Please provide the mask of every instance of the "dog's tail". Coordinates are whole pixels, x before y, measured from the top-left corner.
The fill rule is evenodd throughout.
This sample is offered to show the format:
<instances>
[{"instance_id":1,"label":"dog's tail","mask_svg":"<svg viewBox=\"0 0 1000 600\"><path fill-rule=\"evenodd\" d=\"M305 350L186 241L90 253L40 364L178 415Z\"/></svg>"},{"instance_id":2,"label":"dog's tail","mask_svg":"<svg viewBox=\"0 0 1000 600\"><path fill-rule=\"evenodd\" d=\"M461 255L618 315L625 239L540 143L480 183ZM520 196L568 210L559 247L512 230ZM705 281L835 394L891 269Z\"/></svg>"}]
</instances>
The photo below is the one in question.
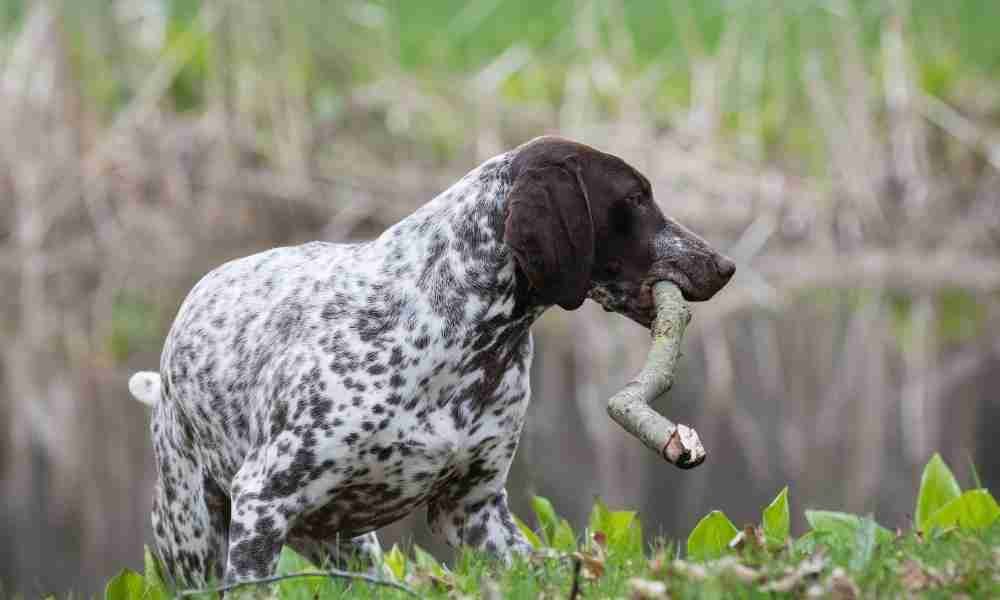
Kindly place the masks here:
<instances>
[{"instance_id":1,"label":"dog's tail","mask_svg":"<svg viewBox=\"0 0 1000 600\"><path fill-rule=\"evenodd\" d=\"M128 384L129 390L136 400L149 406L153 406L158 402L161 397L162 389L162 382L160 374L156 372L141 371L132 375Z\"/></svg>"}]
</instances>

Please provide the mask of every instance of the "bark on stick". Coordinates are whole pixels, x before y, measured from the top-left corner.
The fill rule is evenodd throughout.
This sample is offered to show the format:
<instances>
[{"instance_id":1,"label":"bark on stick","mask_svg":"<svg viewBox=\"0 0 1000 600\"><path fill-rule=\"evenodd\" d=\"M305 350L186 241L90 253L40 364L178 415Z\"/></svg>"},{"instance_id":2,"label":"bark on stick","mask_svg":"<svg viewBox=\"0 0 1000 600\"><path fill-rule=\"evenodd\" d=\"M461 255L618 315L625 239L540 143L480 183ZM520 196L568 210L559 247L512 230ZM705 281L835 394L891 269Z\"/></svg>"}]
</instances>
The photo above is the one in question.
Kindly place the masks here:
<instances>
[{"instance_id":1,"label":"bark on stick","mask_svg":"<svg viewBox=\"0 0 1000 600\"><path fill-rule=\"evenodd\" d=\"M669 462L683 469L693 468L704 461L706 453L696 432L685 425L675 424L652 409L648 403L670 390L674 381L674 372L684 331L692 316L679 289L671 282L660 282L654 285L653 294L658 313L652 325L652 344L644 367L627 385L610 399L607 412L615 422Z\"/></svg>"}]
</instances>

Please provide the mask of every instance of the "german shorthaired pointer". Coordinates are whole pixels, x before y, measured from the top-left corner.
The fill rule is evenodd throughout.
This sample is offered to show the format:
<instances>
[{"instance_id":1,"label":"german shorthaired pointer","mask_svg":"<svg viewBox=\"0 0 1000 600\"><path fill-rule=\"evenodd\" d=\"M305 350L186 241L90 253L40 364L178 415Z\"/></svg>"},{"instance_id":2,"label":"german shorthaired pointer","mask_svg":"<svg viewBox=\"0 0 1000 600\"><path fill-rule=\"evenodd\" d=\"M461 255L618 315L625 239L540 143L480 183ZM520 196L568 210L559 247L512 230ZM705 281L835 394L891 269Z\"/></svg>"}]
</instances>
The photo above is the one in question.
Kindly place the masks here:
<instances>
[{"instance_id":1,"label":"german shorthaired pointer","mask_svg":"<svg viewBox=\"0 0 1000 600\"><path fill-rule=\"evenodd\" d=\"M355 244L314 243L272 250L227 263L202 278L183 303L164 345L159 373L137 373L129 384L132 393L153 407L151 430L158 471L152 517L157 550L176 585L198 585L215 576L231 582L272 575L283 543L321 564L359 553L377 560L380 551L374 531L427 504L429 527L449 543L484 549L504 559L529 548L508 512L505 482L524 422L530 394L531 324L551 305L576 310L587 297L648 327L654 317L650 285L659 280L675 281L689 301L707 300L728 282L735 264L659 211L646 178L619 158L564 138L541 137L490 160L373 241Z\"/></svg>"}]
</instances>

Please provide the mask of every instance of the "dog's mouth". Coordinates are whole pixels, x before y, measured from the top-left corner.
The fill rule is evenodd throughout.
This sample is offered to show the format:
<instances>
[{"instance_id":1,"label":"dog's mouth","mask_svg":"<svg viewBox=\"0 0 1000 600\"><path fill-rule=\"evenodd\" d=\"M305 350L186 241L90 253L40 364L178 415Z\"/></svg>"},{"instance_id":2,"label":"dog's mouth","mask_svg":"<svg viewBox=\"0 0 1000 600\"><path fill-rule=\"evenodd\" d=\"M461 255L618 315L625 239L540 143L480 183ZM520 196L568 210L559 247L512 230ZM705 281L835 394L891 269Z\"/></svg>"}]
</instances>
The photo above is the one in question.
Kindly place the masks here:
<instances>
[{"instance_id":1,"label":"dog's mouth","mask_svg":"<svg viewBox=\"0 0 1000 600\"><path fill-rule=\"evenodd\" d=\"M605 311L622 314L645 328L650 328L656 313L656 308L653 301L651 284L633 285L625 285L613 283L594 286L588 294L589 298L600 304Z\"/></svg>"},{"instance_id":2,"label":"dog's mouth","mask_svg":"<svg viewBox=\"0 0 1000 600\"><path fill-rule=\"evenodd\" d=\"M681 290L684 300L688 302L700 302L708 300L718 291L718 287L696 284L692 277L682 271L675 269L670 269L665 272L656 275L643 283L640 293L643 297L641 302L652 304L652 286L656 283L662 281L668 281L674 284Z\"/></svg>"},{"instance_id":3,"label":"dog's mouth","mask_svg":"<svg viewBox=\"0 0 1000 600\"><path fill-rule=\"evenodd\" d=\"M660 281L670 281L680 289L685 300L690 302L704 300L706 295L696 290L687 276L678 271L652 278L639 284L608 283L595 285L588 294L589 298L600 304L605 311L622 314L645 328L650 328L656 315L656 308L652 292L654 284Z\"/></svg>"}]
</instances>

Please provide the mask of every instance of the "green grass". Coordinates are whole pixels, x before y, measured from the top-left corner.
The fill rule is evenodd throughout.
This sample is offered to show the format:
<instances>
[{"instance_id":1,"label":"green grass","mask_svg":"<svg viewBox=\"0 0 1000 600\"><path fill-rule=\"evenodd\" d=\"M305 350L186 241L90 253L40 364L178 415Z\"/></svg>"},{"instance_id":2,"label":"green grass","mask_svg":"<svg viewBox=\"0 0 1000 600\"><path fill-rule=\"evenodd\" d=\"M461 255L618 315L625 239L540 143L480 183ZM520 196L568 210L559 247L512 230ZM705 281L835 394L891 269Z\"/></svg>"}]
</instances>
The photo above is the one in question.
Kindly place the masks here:
<instances>
[{"instance_id":1,"label":"green grass","mask_svg":"<svg viewBox=\"0 0 1000 600\"><path fill-rule=\"evenodd\" d=\"M464 550L449 568L416 546L406 553L395 546L385 555L384 570L420 598L502 597L511 599L570 598L575 590L579 598L789 598L809 596L852 598L862 594L868 597L1000 597L1000 509L987 489L962 491L947 465L936 454L925 468L915 510L916 527L910 532L890 532L872 518L830 511L806 510L811 530L794 540L789 534L790 506L787 487L762 512L760 521L737 529L721 511L711 511L690 533L685 547L662 540L644 542L641 521L634 511L612 511L598 500L584 531L577 534L546 499L536 497L533 503L537 529L517 521L535 550L530 557L517 557L509 568L479 553ZM229 594L292 600L332 598L411 598L412 594L381 585L319 576L285 579L268 588L247 586ZM125 570L107 585L106 600L159 600L168 598L155 559L147 551L145 575ZM317 573L317 568L286 548L280 560L278 575ZM196 596L205 599L218 597L211 592Z\"/></svg>"},{"instance_id":2,"label":"green grass","mask_svg":"<svg viewBox=\"0 0 1000 600\"><path fill-rule=\"evenodd\" d=\"M657 542L648 552L609 550L600 576L580 577L580 598L631 597L634 587L633 579L663 583L671 598L750 598L797 597L812 587L828 591L833 584L850 581L868 596L888 597L922 593L930 597L948 598L962 592L973 597L997 597L1000 593L1000 525L996 524L983 531L950 530L926 537L911 532L890 542L878 544L867 554L863 547L830 542L788 547L774 553L751 547L710 562L690 562L676 558L681 554L676 546ZM574 561L569 554L516 560L511 568L504 568L480 554L464 551L449 570L408 560L405 579L421 598L481 597L483 585L497 585L505 599L533 599L542 597L568 598L574 581ZM270 593L283 600L304 600L316 598L409 598L408 594L366 584L314 578L285 581L272 587ZM316 570L287 549L282 559L281 573L290 573ZM108 595L109 600L162 597L139 591L130 595ZM833 575L842 569L844 577ZM789 589L779 593L772 589Z\"/></svg>"}]
</instances>

